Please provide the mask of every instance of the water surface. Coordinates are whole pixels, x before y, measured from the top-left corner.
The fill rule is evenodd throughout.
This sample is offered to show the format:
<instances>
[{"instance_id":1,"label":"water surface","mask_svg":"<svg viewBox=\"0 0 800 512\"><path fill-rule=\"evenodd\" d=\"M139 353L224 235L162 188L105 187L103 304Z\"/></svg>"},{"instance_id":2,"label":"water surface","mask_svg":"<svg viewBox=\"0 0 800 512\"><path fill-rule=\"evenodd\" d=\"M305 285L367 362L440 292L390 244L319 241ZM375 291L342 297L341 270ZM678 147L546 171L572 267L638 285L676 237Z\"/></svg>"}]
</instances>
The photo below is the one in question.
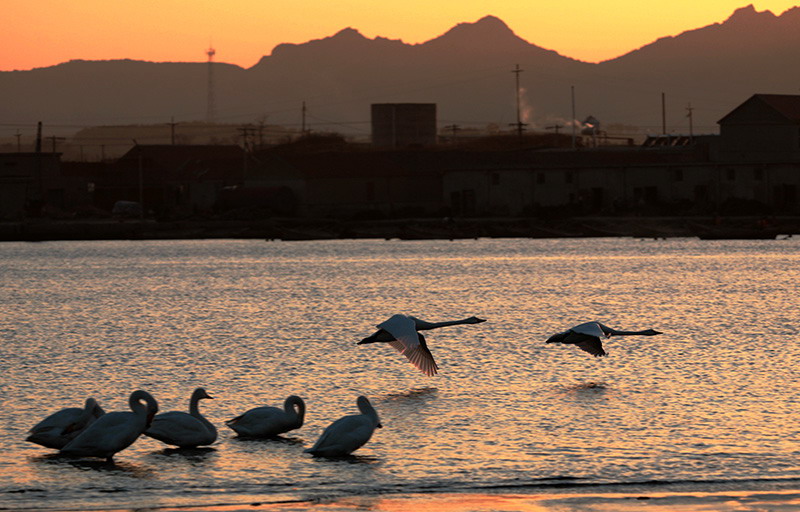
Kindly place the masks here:
<instances>
[{"instance_id":1,"label":"water surface","mask_svg":"<svg viewBox=\"0 0 800 512\"><path fill-rule=\"evenodd\" d=\"M800 242L796 240L711 242L688 239L649 241L629 239L487 240L459 241L383 241L265 242L249 240L3 243L0 282L0 507L113 508L211 503L246 503L397 492L449 492L470 489L658 488L675 485L782 487L800 485L798 327ZM199 385L216 398L201 402L202 412L221 429L219 441L209 448L180 451L145 437L116 456L114 465L91 459L66 460L24 440L27 430L48 413L95 397L106 410L125 410L131 390L150 390L164 410L186 410L189 394ZM356 346L382 320L399 311L433 321L480 316L488 322L431 331L427 338L441 373L428 379L388 346ZM372 399L384 426L351 460L318 460L302 453L333 419L356 412L355 398L362 393ZM290 394L302 395L308 406L306 425L276 441L241 441L222 422L256 405L279 405ZM604 343L610 356L597 359L573 347L543 344L549 335L590 319L623 329L657 328L663 336L614 338Z\"/></svg>"}]
</instances>

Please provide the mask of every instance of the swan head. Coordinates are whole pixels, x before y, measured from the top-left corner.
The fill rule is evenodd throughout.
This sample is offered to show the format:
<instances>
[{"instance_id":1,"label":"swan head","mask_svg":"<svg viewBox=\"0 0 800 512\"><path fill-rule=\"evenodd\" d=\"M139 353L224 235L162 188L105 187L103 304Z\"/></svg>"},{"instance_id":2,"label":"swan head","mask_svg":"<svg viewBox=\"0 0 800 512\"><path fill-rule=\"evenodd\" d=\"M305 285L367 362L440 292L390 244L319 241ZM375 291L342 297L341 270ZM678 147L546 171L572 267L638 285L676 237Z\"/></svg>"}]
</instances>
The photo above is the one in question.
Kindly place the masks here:
<instances>
[{"instance_id":1,"label":"swan head","mask_svg":"<svg viewBox=\"0 0 800 512\"><path fill-rule=\"evenodd\" d=\"M357 406L361 413L373 419L373 421L375 424L375 428L382 428L382 425L378 416L377 412L366 397L362 395L357 398Z\"/></svg>"},{"instance_id":2,"label":"swan head","mask_svg":"<svg viewBox=\"0 0 800 512\"><path fill-rule=\"evenodd\" d=\"M642 333L641 334L650 336L662 334L662 332L654 330L655 329L649 329L642 331Z\"/></svg>"},{"instance_id":3,"label":"swan head","mask_svg":"<svg viewBox=\"0 0 800 512\"><path fill-rule=\"evenodd\" d=\"M562 343L566 338L569 333L570 332L563 332L561 333L555 334L551 336L547 339L546 343Z\"/></svg>"},{"instance_id":4,"label":"swan head","mask_svg":"<svg viewBox=\"0 0 800 512\"><path fill-rule=\"evenodd\" d=\"M285 400L284 405L284 410L287 412L294 412L297 416L299 420L301 425L304 418L305 409L305 405L304 400L300 397L296 395L291 395Z\"/></svg>"},{"instance_id":5,"label":"swan head","mask_svg":"<svg viewBox=\"0 0 800 512\"><path fill-rule=\"evenodd\" d=\"M486 319L482 319L475 316L474 316L467 318L464 323L470 324L474 324L481 323L486 321Z\"/></svg>"},{"instance_id":6,"label":"swan head","mask_svg":"<svg viewBox=\"0 0 800 512\"><path fill-rule=\"evenodd\" d=\"M159 408L157 402L153 396L147 392L142 390L136 390L130 395L129 402L131 409L135 411L141 406L141 402L145 402L146 418L146 424L148 428L151 424L154 417L158 412Z\"/></svg>"},{"instance_id":7,"label":"swan head","mask_svg":"<svg viewBox=\"0 0 800 512\"><path fill-rule=\"evenodd\" d=\"M204 388L200 387L199 387L194 390L192 397L193 398L197 400L204 399L213 399L213 397L208 394Z\"/></svg>"}]
</instances>

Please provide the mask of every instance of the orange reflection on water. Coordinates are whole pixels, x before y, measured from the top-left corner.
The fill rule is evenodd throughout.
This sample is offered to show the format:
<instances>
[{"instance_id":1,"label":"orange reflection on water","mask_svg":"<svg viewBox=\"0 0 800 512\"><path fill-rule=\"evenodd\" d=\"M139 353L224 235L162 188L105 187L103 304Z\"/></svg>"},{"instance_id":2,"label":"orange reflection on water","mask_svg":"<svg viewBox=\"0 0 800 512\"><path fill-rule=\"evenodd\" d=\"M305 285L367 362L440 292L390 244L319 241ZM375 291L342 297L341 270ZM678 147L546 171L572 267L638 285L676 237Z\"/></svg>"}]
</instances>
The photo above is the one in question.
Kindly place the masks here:
<instances>
[{"instance_id":1,"label":"orange reflection on water","mask_svg":"<svg viewBox=\"0 0 800 512\"><path fill-rule=\"evenodd\" d=\"M634 512L644 510L662 512L728 512L787 511L797 510L800 505L800 495L797 490L763 492L743 491L722 492L652 493L642 496L620 493L596 494L553 494L537 495L515 494L421 494L397 496L369 496L353 497L327 502L316 502L304 501L264 504L255 500L247 504L199 507L162 508L158 512L184 512L188 510L210 512L270 511L289 512L313 511L318 512L404 512L408 511L421 512Z\"/></svg>"}]
</instances>

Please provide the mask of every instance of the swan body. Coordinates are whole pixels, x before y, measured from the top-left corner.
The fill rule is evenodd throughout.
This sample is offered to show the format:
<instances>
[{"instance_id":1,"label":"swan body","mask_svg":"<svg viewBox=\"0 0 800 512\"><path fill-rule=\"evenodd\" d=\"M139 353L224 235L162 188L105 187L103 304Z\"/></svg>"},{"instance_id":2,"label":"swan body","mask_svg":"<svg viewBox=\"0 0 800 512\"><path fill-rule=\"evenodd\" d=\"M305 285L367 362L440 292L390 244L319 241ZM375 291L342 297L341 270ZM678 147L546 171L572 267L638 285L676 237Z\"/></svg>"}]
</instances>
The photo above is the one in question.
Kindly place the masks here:
<instances>
[{"instance_id":1,"label":"swan body","mask_svg":"<svg viewBox=\"0 0 800 512\"><path fill-rule=\"evenodd\" d=\"M425 337L417 331L434 329L454 325L482 323L486 320L474 316L461 320L438 322L428 322L409 315L396 314L377 326L379 330L357 344L366 344L378 342L388 343L407 358L413 365L428 376L432 376L437 373L438 367L427 345Z\"/></svg>"},{"instance_id":2,"label":"swan body","mask_svg":"<svg viewBox=\"0 0 800 512\"><path fill-rule=\"evenodd\" d=\"M601 357L607 355L602 345L602 339L606 339L612 336L629 335L642 335L649 336L662 334L661 332L651 329L636 331L629 331L617 330L606 326L598 322L587 322L571 328L566 331L553 335L545 343L557 343L572 344L596 357Z\"/></svg>"},{"instance_id":3,"label":"swan body","mask_svg":"<svg viewBox=\"0 0 800 512\"><path fill-rule=\"evenodd\" d=\"M26 441L32 442L48 448L60 449L73 439L83 430L106 412L98 404L94 398L87 398L83 408L73 407L60 410L48 416L31 428Z\"/></svg>"},{"instance_id":4,"label":"swan body","mask_svg":"<svg viewBox=\"0 0 800 512\"><path fill-rule=\"evenodd\" d=\"M100 457L112 461L115 454L131 445L148 427L158 409L158 405L155 399L148 393L139 389L129 396L129 406L132 412L118 411L107 413L96 420L60 450L61 454L79 457Z\"/></svg>"},{"instance_id":5,"label":"swan body","mask_svg":"<svg viewBox=\"0 0 800 512\"><path fill-rule=\"evenodd\" d=\"M272 437L301 427L304 421L305 403L299 396L293 395L286 398L283 409L267 406L254 408L232 419L225 422L227 426L234 430L239 436L261 438Z\"/></svg>"},{"instance_id":6,"label":"swan body","mask_svg":"<svg viewBox=\"0 0 800 512\"><path fill-rule=\"evenodd\" d=\"M327 427L313 446L303 451L315 456L330 457L337 457L350 455L354 451L368 442L376 428L382 428L377 412L365 396L358 396L357 405L362 414L345 416L337 420Z\"/></svg>"},{"instance_id":7,"label":"swan body","mask_svg":"<svg viewBox=\"0 0 800 512\"><path fill-rule=\"evenodd\" d=\"M204 399L213 399L203 388L197 388L192 393L189 404L189 412L171 411L159 414L155 416L150 426L144 431L144 435L158 440L166 444L186 448L213 444L217 438L217 428L199 412L199 400Z\"/></svg>"}]
</instances>

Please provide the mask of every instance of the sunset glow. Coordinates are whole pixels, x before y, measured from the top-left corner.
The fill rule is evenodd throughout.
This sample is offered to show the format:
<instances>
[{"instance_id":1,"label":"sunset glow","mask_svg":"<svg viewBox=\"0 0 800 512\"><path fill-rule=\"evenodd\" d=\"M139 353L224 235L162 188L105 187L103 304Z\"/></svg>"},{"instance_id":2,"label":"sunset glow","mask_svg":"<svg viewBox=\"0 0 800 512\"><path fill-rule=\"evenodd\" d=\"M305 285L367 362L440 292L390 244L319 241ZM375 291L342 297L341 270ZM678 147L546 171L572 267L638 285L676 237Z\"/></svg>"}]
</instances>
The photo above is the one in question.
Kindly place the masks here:
<instances>
[{"instance_id":1,"label":"sunset glow","mask_svg":"<svg viewBox=\"0 0 800 512\"><path fill-rule=\"evenodd\" d=\"M614 0L610 2L525 2L503 0L489 4L475 0L445 1L434 4L420 0L395 3L360 0L287 2L266 2L262 0L234 0L223 3L210 0L183 0L123 2L43 0L39 2L16 2L6 5L6 24L0 36L0 70L21 70L54 65L74 59L98 60L127 59L155 61L204 61L209 43L217 49L216 61L251 67L280 43L300 43L329 36L346 27L355 28L368 38L380 36L415 44L437 37L458 23L475 21L487 15L498 16L519 36L529 42L573 58L593 62L614 58L662 37L723 21L736 9L748 5L746 0L673 1L667 8L654 8L653 4L628 0ZM754 3L755 9L779 15L797 4L796 0L766 0Z\"/></svg>"}]
</instances>

